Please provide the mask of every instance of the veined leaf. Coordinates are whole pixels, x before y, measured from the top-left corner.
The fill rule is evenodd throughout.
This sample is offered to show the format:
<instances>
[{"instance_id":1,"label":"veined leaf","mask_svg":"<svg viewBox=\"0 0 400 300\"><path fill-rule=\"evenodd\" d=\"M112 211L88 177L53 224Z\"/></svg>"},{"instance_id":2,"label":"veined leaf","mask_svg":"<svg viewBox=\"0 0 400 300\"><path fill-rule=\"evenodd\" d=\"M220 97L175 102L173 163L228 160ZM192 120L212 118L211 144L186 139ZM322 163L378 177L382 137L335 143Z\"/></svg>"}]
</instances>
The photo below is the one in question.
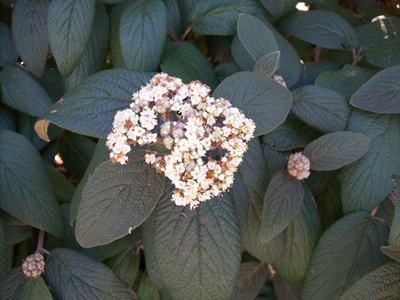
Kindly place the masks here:
<instances>
[{"instance_id":1,"label":"veined leaf","mask_svg":"<svg viewBox=\"0 0 400 300\"><path fill-rule=\"evenodd\" d=\"M389 238L389 242L388 240L389 245L400 245L400 191L399 193L400 187L400 175L392 175L391 179L394 181L397 191L396 200L395 213L393 219L393 224L392 224L390 233Z\"/></svg>"},{"instance_id":2,"label":"veined leaf","mask_svg":"<svg viewBox=\"0 0 400 300\"><path fill-rule=\"evenodd\" d=\"M400 96L400 66L396 66L384 70L378 73L362 86L351 98L350 103L353 106L361 109L378 113L400 113L400 104L398 100Z\"/></svg>"},{"instance_id":3,"label":"veined leaf","mask_svg":"<svg viewBox=\"0 0 400 300\"><path fill-rule=\"evenodd\" d=\"M110 16L111 32L110 45L111 61L114 68L126 68L126 64L123 58L121 46L120 36L119 31L120 33L120 20L123 13L126 9L134 0L130 0L128 1L124 1L120 3L113 6L111 10Z\"/></svg>"},{"instance_id":4,"label":"veined leaf","mask_svg":"<svg viewBox=\"0 0 400 300\"><path fill-rule=\"evenodd\" d=\"M300 300L302 291L302 284L298 284L294 286L290 285L287 283L277 275L273 277L273 283L274 291L278 300Z\"/></svg>"},{"instance_id":5,"label":"veined leaf","mask_svg":"<svg viewBox=\"0 0 400 300\"><path fill-rule=\"evenodd\" d=\"M126 250L116 257L112 259L111 264L107 263L113 271L123 282L129 286L133 285L136 278L139 270L140 260L140 256L137 252L137 247L131 246Z\"/></svg>"},{"instance_id":6,"label":"veined leaf","mask_svg":"<svg viewBox=\"0 0 400 300\"><path fill-rule=\"evenodd\" d=\"M161 195L164 185L165 177L145 163L145 150L137 150L129 153L129 160L127 165L114 164L109 160L98 167L91 177L84 190L79 208L76 226L76 233L78 242L85 248L106 244L115 240L128 234L142 223L146 219L153 209Z\"/></svg>"},{"instance_id":7,"label":"veined leaf","mask_svg":"<svg viewBox=\"0 0 400 300\"><path fill-rule=\"evenodd\" d=\"M39 119L35 125L35 130L42 139L48 140L48 127L50 122L62 127L81 134L98 137L104 137L111 132L113 119L117 111L128 108L132 100L132 94L138 90L150 80L151 76L147 74L124 69L112 69L97 73L87 78L78 86L68 91L68 93L56 103Z\"/></svg>"},{"instance_id":8,"label":"veined leaf","mask_svg":"<svg viewBox=\"0 0 400 300\"><path fill-rule=\"evenodd\" d=\"M6 241L7 245L13 245L21 242L27 238L28 236L32 234L32 227L20 221L4 211L0 211L0 218L4 226Z\"/></svg>"},{"instance_id":9,"label":"veined leaf","mask_svg":"<svg viewBox=\"0 0 400 300\"><path fill-rule=\"evenodd\" d=\"M6 130L0 130L0 207L21 221L40 229L47 231L58 237L62 237L64 233L61 213L45 169L42 159L37 151L31 143L24 137L16 133Z\"/></svg>"},{"instance_id":10,"label":"veined leaf","mask_svg":"<svg viewBox=\"0 0 400 300\"><path fill-rule=\"evenodd\" d=\"M168 25L171 29L177 36L181 36L183 32L181 12L180 13L179 7L178 0L162 0L165 4L167 11L167 21Z\"/></svg>"},{"instance_id":11,"label":"veined leaf","mask_svg":"<svg viewBox=\"0 0 400 300\"><path fill-rule=\"evenodd\" d=\"M233 62L228 62L222 63L215 67L214 71L215 71L217 77L219 82L221 82L227 78L227 77L231 76L236 73L242 71L242 70L236 62L232 61Z\"/></svg>"},{"instance_id":12,"label":"veined leaf","mask_svg":"<svg viewBox=\"0 0 400 300\"><path fill-rule=\"evenodd\" d=\"M355 109L353 109L349 122L347 130L353 132L363 133L370 138L371 142L369 151L360 159L356 162L343 168L339 174L339 178L341 182L343 207L345 213L358 210L372 211L374 207L382 201L393 189L394 185L390 178L394 174L400 174L400 145L396 141L400 139L400 120L397 114L390 115L388 114L376 114Z\"/></svg>"},{"instance_id":13,"label":"veined leaf","mask_svg":"<svg viewBox=\"0 0 400 300\"><path fill-rule=\"evenodd\" d=\"M319 10L311 10L313 11L301 12L294 12L285 17L280 23L279 26L282 30L289 34L298 38L320 46L325 48L332 49L349 50L357 45L357 36L354 30L348 22L337 14L331 12Z\"/></svg>"},{"instance_id":14,"label":"veined leaf","mask_svg":"<svg viewBox=\"0 0 400 300\"><path fill-rule=\"evenodd\" d=\"M290 157L290 153L289 151L285 152L276 151L267 145L264 144L262 147L263 150L264 160L265 165L264 166L267 172L265 179L266 181L266 185L270 185L269 184L273 177L277 172L278 171L283 169L287 166L288 160L289 155Z\"/></svg>"},{"instance_id":15,"label":"veined leaf","mask_svg":"<svg viewBox=\"0 0 400 300\"><path fill-rule=\"evenodd\" d=\"M373 65L379 67L386 68L393 67L400 64L400 56L398 50L400 47L400 38L399 41L392 39L383 39L372 44L367 48L363 52L367 61Z\"/></svg>"},{"instance_id":16,"label":"veined leaf","mask_svg":"<svg viewBox=\"0 0 400 300\"><path fill-rule=\"evenodd\" d=\"M333 90L311 85L307 85L293 91L293 103L291 109L292 112L298 116L301 120L325 133L340 131L344 131L346 129L348 120L351 112L351 108L344 96Z\"/></svg>"},{"instance_id":17,"label":"veined leaf","mask_svg":"<svg viewBox=\"0 0 400 300\"><path fill-rule=\"evenodd\" d=\"M284 122L286 117L289 112L292 100L292 96L290 91L269 77L264 75L250 72L239 72L225 79L217 88L212 96L216 98L222 97L229 100L233 105L242 111L246 116L255 122L256 128L254 135L258 136L271 131Z\"/></svg>"},{"instance_id":18,"label":"veined leaf","mask_svg":"<svg viewBox=\"0 0 400 300\"><path fill-rule=\"evenodd\" d=\"M145 271L142 277L139 290L138 296L139 296L141 300L160 300L160 295L158 291L148 276L147 271Z\"/></svg>"},{"instance_id":19,"label":"veined leaf","mask_svg":"<svg viewBox=\"0 0 400 300\"><path fill-rule=\"evenodd\" d=\"M53 299L46 285L46 284L41 276L40 276L36 278L32 277L26 282L21 293L20 298L20 299L39 300L51 300Z\"/></svg>"},{"instance_id":20,"label":"veined leaf","mask_svg":"<svg viewBox=\"0 0 400 300\"><path fill-rule=\"evenodd\" d=\"M334 133L330 133L323 136L314 141L307 146L304 151L304 155L308 157L310 161L312 170L323 171L329 171L338 169L355 161L362 157L370 148L370 140L366 135L349 132L336 132Z\"/></svg>"},{"instance_id":21,"label":"veined leaf","mask_svg":"<svg viewBox=\"0 0 400 300\"><path fill-rule=\"evenodd\" d=\"M333 171L311 171L311 173L309 177L304 180L305 183L310 190L314 196L316 196L324 192L332 182L336 179L338 174L339 174L339 170L335 170Z\"/></svg>"},{"instance_id":22,"label":"veined leaf","mask_svg":"<svg viewBox=\"0 0 400 300\"><path fill-rule=\"evenodd\" d=\"M43 75L46 60L49 48L49 43L47 35L47 13L51 0L22 0L17 2L13 10L12 17L12 31L14 43L18 53L24 63L28 68L36 77L41 78Z\"/></svg>"},{"instance_id":23,"label":"veined leaf","mask_svg":"<svg viewBox=\"0 0 400 300\"><path fill-rule=\"evenodd\" d=\"M285 1L283 0L277 0L273 1L269 0L261 0L261 2L272 16L277 19L280 15L282 11L283 5Z\"/></svg>"},{"instance_id":24,"label":"veined leaf","mask_svg":"<svg viewBox=\"0 0 400 300\"><path fill-rule=\"evenodd\" d=\"M43 87L38 83L22 69L17 67L5 67L0 74L0 84L2 92L1 97L2 101L9 106L30 115L39 117L52 105L52 101Z\"/></svg>"},{"instance_id":25,"label":"veined leaf","mask_svg":"<svg viewBox=\"0 0 400 300\"><path fill-rule=\"evenodd\" d=\"M331 226L323 235L319 241L312 255L310 263L308 267L303 287L302 299L312 300L331 299L338 299L340 295L361 278L365 275L388 262L389 258L384 255L380 250L380 246L385 245L388 237L389 229L385 223L378 219L372 218L370 214L363 211L350 213Z\"/></svg>"},{"instance_id":26,"label":"veined leaf","mask_svg":"<svg viewBox=\"0 0 400 300\"><path fill-rule=\"evenodd\" d=\"M18 54L15 48L12 36L11 31L7 25L2 23L0 23L0 33L2 38L0 40L0 67L6 67L14 65L14 64L18 59Z\"/></svg>"},{"instance_id":27,"label":"veined leaf","mask_svg":"<svg viewBox=\"0 0 400 300\"><path fill-rule=\"evenodd\" d=\"M301 207L303 201L304 191L299 181L288 174L287 170L281 170L276 173L269 185L264 198L264 204L260 235L261 241L264 243L269 241L283 231L291 222Z\"/></svg>"},{"instance_id":28,"label":"veined leaf","mask_svg":"<svg viewBox=\"0 0 400 300\"><path fill-rule=\"evenodd\" d=\"M78 64L80 59L84 52L92 30L94 22L95 10L95 0L52 0L48 10L48 36L53 55L60 71L63 76L68 77L73 71Z\"/></svg>"},{"instance_id":29,"label":"veined leaf","mask_svg":"<svg viewBox=\"0 0 400 300\"><path fill-rule=\"evenodd\" d=\"M50 285L58 297L62 299L100 299L109 300L116 299L127 300L134 299L132 295L128 292L128 287L122 281L121 282L111 270L101 263L87 256L76 251L64 248L58 248L51 251L50 256L46 259L45 272Z\"/></svg>"},{"instance_id":30,"label":"veined leaf","mask_svg":"<svg viewBox=\"0 0 400 300\"><path fill-rule=\"evenodd\" d=\"M59 203L71 202L71 200L75 191L75 187L71 182L67 180L66 176L59 171L51 165L49 163L45 163L45 167L50 181L54 191L56 198Z\"/></svg>"},{"instance_id":31,"label":"veined leaf","mask_svg":"<svg viewBox=\"0 0 400 300\"><path fill-rule=\"evenodd\" d=\"M164 3L160 0L138 0L130 3L122 14L119 23L119 32L122 55L125 63L128 68L137 71L157 71L161 57L167 33L167 11Z\"/></svg>"},{"instance_id":32,"label":"veined leaf","mask_svg":"<svg viewBox=\"0 0 400 300\"><path fill-rule=\"evenodd\" d=\"M6 276L8 268L7 249L6 234L5 227L1 219L0 220L0 283Z\"/></svg>"},{"instance_id":33,"label":"veined leaf","mask_svg":"<svg viewBox=\"0 0 400 300\"><path fill-rule=\"evenodd\" d=\"M254 67L253 72L254 72L270 76L279 69L279 67L280 51L276 51L262 57L262 58L257 61Z\"/></svg>"},{"instance_id":34,"label":"veined leaf","mask_svg":"<svg viewBox=\"0 0 400 300\"><path fill-rule=\"evenodd\" d=\"M0 286L0 291L1 299L4 300L9 300L20 299L20 296L22 292L24 286L28 280L29 278L25 276L22 270L22 267L15 267L10 271L8 272L6 277L1 281Z\"/></svg>"},{"instance_id":35,"label":"veined leaf","mask_svg":"<svg viewBox=\"0 0 400 300\"><path fill-rule=\"evenodd\" d=\"M395 260L400 261L400 245L392 245L388 246L381 246L381 251L385 254L391 258Z\"/></svg>"}]
</instances>

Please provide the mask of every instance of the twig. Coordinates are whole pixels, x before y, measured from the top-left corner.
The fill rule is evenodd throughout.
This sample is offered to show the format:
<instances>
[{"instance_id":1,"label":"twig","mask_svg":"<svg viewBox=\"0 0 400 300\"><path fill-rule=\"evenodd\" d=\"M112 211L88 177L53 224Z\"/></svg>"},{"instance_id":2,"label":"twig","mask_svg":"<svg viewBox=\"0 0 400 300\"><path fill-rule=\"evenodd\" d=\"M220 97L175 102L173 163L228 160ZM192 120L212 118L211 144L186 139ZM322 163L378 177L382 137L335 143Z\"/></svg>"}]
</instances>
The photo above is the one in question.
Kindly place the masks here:
<instances>
[{"instance_id":1,"label":"twig","mask_svg":"<svg viewBox=\"0 0 400 300\"><path fill-rule=\"evenodd\" d=\"M167 29L169 34L171 37L175 42L179 42L180 41L179 39L169 26L168 25L168 29Z\"/></svg>"},{"instance_id":2,"label":"twig","mask_svg":"<svg viewBox=\"0 0 400 300\"><path fill-rule=\"evenodd\" d=\"M361 46L359 50L357 54L355 48L352 49L353 56L353 60L352 65L354 66L362 59L361 54L362 48Z\"/></svg>"},{"instance_id":3,"label":"twig","mask_svg":"<svg viewBox=\"0 0 400 300\"><path fill-rule=\"evenodd\" d=\"M38 245L36 250L35 253L45 253L46 255L50 255L50 252L43 248L44 234L44 230L40 230L39 235L38 241Z\"/></svg>"},{"instance_id":4,"label":"twig","mask_svg":"<svg viewBox=\"0 0 400 300\"><path fill-rule=\"evenodd\" d=\"M314 62L318 62L320 58L321 48L320 46L316 46L313 51L314 53Z\"/></svg>"},{"instance_id":5,"label":"twig","mask_svg":"<svg viewBox=\"0 0 400 300\"><path fill-rule=\"evenodd\" d=\"M380 205L379 203L373 210L371 213L371 216L374 217L375 217L377 211Z\"/></svg>"},{"instance_id":6,"label":"twig","mask_svg":"<svg viewBox=\"0 0 400 300\"><path fill-rule=\"evenodd\" d=\"M15 61L15 66L22 68L22 69L28 73L29 73L29 72L28 68L21 64L22 63L16 62Z\"/></svg>"},{"instance_id":7,"label":"twig","mask_svg":"<svg viewBox=\"0 0 400 300\"><path fill-rule=\"evenodd\" d=\"M181 41L183 41L190 32L192 29L192 25L194 24L190 25L184 33L181 38Z\"/></svg>"}]
</instances>

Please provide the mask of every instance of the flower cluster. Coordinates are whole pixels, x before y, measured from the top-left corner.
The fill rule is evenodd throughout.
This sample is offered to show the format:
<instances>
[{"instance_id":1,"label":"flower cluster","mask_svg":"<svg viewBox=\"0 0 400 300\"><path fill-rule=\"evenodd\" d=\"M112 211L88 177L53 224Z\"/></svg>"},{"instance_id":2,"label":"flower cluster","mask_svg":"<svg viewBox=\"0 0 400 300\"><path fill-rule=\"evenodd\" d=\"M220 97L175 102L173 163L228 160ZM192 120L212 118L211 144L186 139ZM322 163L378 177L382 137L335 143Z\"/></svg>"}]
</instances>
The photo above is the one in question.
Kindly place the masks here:
<instances>
[{"instance_id":1,"label":"flower cluster","mask_svg":"<svg viewBox=\"0 0 400 300\"><path fill-rule=\"evenodd\" d=\"M28 277L37 277L41 275L44 271L45 264L43 255L39 253L38 253L28 256L22 265L23 273Z\"/></svg>"},{"instance_id":2,"label":"flower cluster","mask_svg":"<svg viewBox=\"0 0 400 300\"><path fill-rule=\"evenodd\" d=\"M162 73L153 77L149 84L133 95L133 102L130 109L118 112L113 122L113 132L108 135L107 145L111 151L110 157L113 162L126 163L131 143L148 144L157 142L163 144L168 153L163 155L155 151L149 150L145 158L147 163L153 165L157 171L162 172L172 181L176 188L172 198L177 205L195 207L201 202L208 200L226 190L232 185L234 175L247 148L246 142L252 138L255 128L254 122L223 98L215 99L209 96L210 88L198 81L193 81L189 84L183 84L181 80ZM159 127L159 135L153 132L158 124L158 116L163 122ZM215 154L207 158L207 152Z\"/></svg>"},{"instance_id":3,"label":"flower cluster","mask_svg":"<svg viewBox=\"0 0 400 300\"><path fill-rule=\"evenodd\" d=\"M310 173L310 162L308 158L301 153L303 152L298 152L300 153L291 154L288 161L288 170L289 174L299 180L305 179L309 177Z\"/></svg>"}]
</instances>

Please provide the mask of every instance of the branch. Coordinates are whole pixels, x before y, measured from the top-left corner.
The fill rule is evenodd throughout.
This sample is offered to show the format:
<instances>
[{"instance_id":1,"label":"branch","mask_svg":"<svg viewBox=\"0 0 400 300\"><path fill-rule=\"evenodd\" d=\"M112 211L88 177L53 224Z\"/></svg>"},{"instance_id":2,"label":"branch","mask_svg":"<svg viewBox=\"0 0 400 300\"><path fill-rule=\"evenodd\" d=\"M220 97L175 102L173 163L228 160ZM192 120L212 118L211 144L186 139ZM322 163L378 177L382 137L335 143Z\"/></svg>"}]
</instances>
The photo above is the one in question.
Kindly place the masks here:
<instances>
[{"instance_id":1,"label":"branch","mask_svg":"<svg viewBox=\"0 0 400 300\"><path fill-rule=\"evenodd\" d=\"M313 51L314 53L314 62L318 62L320 57L321 49L321 47L320 46L316 46Z\"/></svg>"},{"instance_id":2,"label":"branch","mask_svg":"<svg viewBox=\"0 0 400 300\"><path fill-rule=\"evenodd\" d=\"M180 41L179 39L168 25L168 29L167 29L169 34L171 37L175 42L179 42Z\"/></svg>"},{"instance_id":3,"label":"branch","mask_svg":"<svg viewBox=\"0 0 400 300\"><path fill-rule=\"evenodd\" d=\"M361 46L359 50L357 54L355 48L352 49L353 56L353 60L352 65L354 66L362 59L361 54L362 48Z\"/></svg>"},{"instance_id":4,"label":"branch","mask_svg":"<svg viewBox=\"0 0 400 300\"><path fill-rule=\"evenodd\" d=\"M192 29L192 25L194 24L190 25L184 33L181 38L181 41L183 41L190 32Z\"/></svg>"},{"instance_id":5,"label":"branch","mask_svg":"<svg viewBox=\"0 0 400 300\"><path fill-rule=\"evenodd\" d=\"M44 230L40 230L39 235L38 241L38 245L36 250L35 253L45 253L46 255L50 255L50 252L43 248L44 234Z\"/></svg>"}]
</instances>

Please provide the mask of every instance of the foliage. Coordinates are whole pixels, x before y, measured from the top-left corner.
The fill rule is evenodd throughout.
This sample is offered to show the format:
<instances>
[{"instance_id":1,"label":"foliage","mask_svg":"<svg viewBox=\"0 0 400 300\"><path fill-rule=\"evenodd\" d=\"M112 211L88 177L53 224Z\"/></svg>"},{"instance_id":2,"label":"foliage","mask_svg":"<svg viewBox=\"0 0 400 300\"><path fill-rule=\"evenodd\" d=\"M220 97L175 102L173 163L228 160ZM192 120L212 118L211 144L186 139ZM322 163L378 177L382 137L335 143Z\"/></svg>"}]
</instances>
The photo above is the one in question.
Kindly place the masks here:
<instances>
[{"instance_id":1,"label":"foliage","mask_svg":"<svg viewBox=\"0 0 400 300\"><path fill-rule=\"evenodd\" d=\"M0 57L0 299L193 299L244 299L305 300L398 299L400 294L400 195L396 192L400 185L400 20L398 0L310 0L303 4L290 0L0 0ZM172 154L166 144L132 145L127 165L110 162L106 140L117 112L129 108L133 95L149 82L154 75L163 72L180 79L186 84L197 80L210 87L212 98L226 98L257 126L235 175L233 185L225 192L194 207L176 205L171 199L176 190L175 184L146 162L145 153ZM27 278L21 265L28 256L40 252L45 256L45 273L40 276ZM299 181L288 172L288 157L300 152L309 159L307 166L301 165L311 176ZM206 152L211 157L222 157L217 148ZM176 122L183 115L170 116Z\"/></svg>"}]
</instances>

